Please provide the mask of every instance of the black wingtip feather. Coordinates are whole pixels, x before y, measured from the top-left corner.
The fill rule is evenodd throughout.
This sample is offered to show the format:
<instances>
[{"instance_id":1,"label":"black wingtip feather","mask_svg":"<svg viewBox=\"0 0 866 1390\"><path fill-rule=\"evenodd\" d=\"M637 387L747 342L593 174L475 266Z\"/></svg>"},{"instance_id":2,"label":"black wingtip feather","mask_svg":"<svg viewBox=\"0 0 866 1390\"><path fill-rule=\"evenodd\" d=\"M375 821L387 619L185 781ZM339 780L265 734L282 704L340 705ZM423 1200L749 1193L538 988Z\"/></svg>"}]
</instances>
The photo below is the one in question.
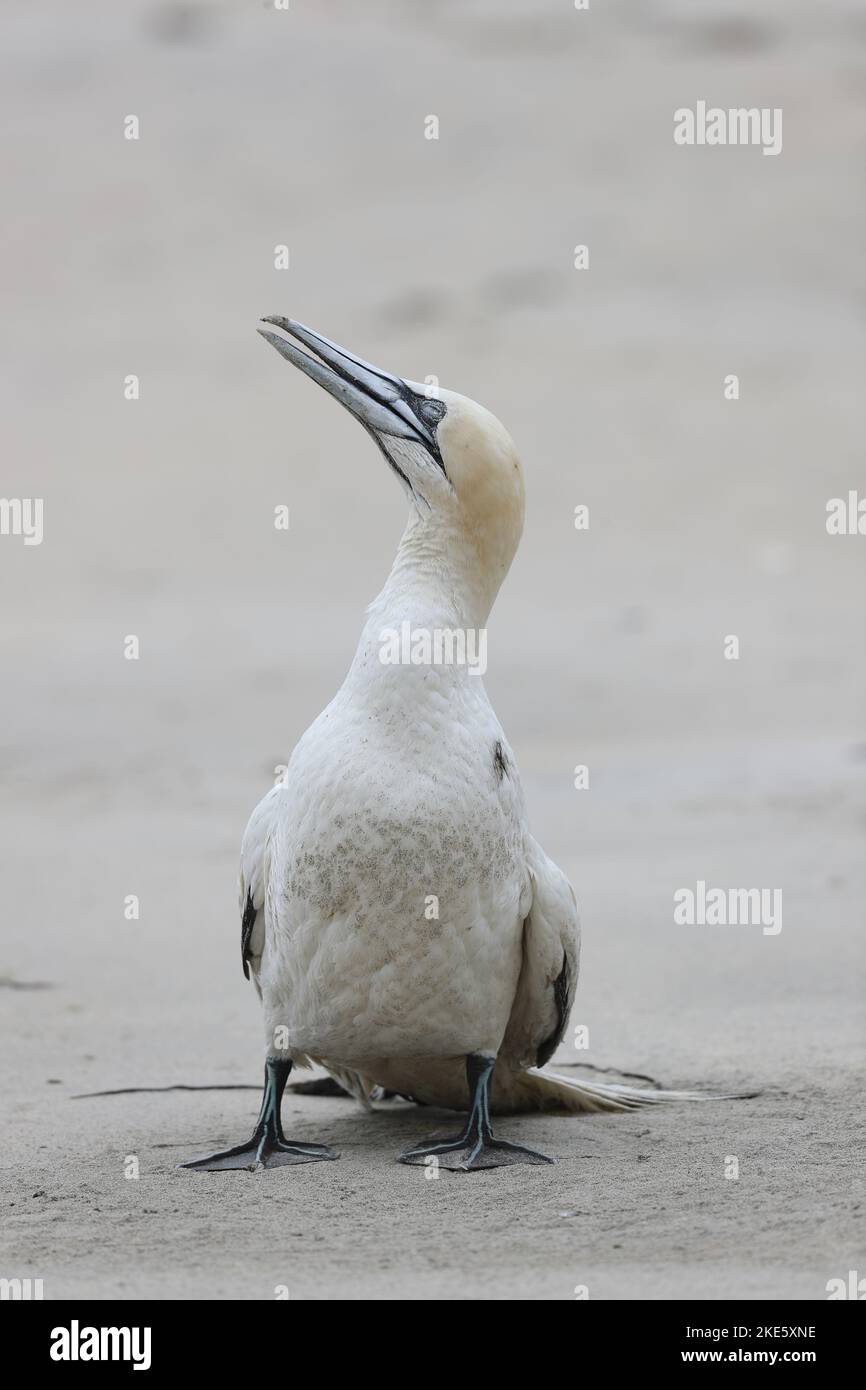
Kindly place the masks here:
<instances>
[{"instance_id":1,"label":"black wingtip feather","mask_svg":"<svg viewBox=\"0 0 866 1390\"><path fill-rule=\"evenodd\" d=\"M242 918L241 940L242 962L243 973L246 979L250 979L249 962L251 954L250 947L251 938L257 913L254 906L251 892L248 890L247 898Z\"/></svg>"},{"instance_id":2,"label":"black wingtip feather","mask_svg":"<svg viewBox=\"0 0 866 1390\"><path fill-rule=\"evenodd\" d=\"M570 984L567 957L564 952L561 971L553 984L554 1001L557 1012L557 1023L552 1033L538 1048L536 1065L542 1068L552 1056L563 1037L568 1021L568 1001Z\"/></svg>"}]
</instances>

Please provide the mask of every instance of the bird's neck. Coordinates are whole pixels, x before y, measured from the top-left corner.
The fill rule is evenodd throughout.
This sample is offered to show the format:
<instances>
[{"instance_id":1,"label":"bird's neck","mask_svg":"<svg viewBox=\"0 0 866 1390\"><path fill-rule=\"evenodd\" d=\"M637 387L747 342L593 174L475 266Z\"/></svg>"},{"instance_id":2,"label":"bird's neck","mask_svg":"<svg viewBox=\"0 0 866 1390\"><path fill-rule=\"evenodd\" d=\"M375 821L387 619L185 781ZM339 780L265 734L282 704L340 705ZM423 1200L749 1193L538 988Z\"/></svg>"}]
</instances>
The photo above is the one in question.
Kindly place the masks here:
<instances>
[{"instance_id":1,"label":"bird's neck","mask_svg":"<svg viewBox=\"0 0 866 1390\"><path fill-rule=\"evenodd\" d=\"M394 670L382 651L389 644L399 643L401 653L395 660L404 662L408 643L428 633L433 644L447 634L456 634L465 651L476 655L483 651L486 666L486 624L498 586L486 582L470 545L434 522L410 519L384 588L369 607L349 679L366 683L373 677L377 686ZM448 679L466 679L466 665L454 667Z\"/></svg>"},{"instance_id":2,"label":"bird's neck","mask_svg":"<svg viewBox=\"0 0 866 1390\"><path fill-rule=\"evenodd\" d=\"M413 518L407 525L385 586L368 609L371 624L407 620L417 623L428 622L462 628L482 628L486 623L499 586L482 573L474 547L456 529L438 521Z\"/></svg>"}]
</instances>

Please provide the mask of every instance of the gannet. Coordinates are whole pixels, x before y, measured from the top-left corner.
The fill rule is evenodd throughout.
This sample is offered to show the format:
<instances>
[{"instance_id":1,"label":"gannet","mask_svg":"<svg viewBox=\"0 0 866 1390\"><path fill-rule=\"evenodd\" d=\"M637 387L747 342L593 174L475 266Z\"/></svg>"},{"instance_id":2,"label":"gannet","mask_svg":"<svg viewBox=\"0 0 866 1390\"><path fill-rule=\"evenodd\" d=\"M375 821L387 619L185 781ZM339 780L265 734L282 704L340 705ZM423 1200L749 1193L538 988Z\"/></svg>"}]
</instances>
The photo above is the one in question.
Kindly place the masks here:
<instances>
[{"instance_id":1,"label":"gannet","mask_svg":"<svg viewBox=\"0 0 866 1390\"><path fill-rule=\"evenodd\" d=\"M490 1114L534 1110L621 1110L662 1099L667 1093L578 1081L542 1072L567 1028L578 977L579 925L575 891L529 832L516 759L476 671L456 661L393 663L382 659L385 632L481 632L516 552L524 520L524 481L515 445L498 419L466 396L389 375L294 320L270 315L258 331L284 357L341 402L372 436L408 498L409 518L385 587L369 607L354 659L340 691L299 740L283 777L253 811L242 842L240 877L242 963L262 1001L266 1048L265 1083L259 1118L249 1141L180 1166L209 1171L278 1166L339 1158L328 1146L284 1138L280 1117L281 1098L292 1066L318 1062L363 1102L378 1085L425 1103L466 1111L465 1123L453 1138L424 1140L399 1156L401 1162L470 1171L517 1163L546 1164L554 1159L494 1135Z\"/></svg>"}]
</instances>

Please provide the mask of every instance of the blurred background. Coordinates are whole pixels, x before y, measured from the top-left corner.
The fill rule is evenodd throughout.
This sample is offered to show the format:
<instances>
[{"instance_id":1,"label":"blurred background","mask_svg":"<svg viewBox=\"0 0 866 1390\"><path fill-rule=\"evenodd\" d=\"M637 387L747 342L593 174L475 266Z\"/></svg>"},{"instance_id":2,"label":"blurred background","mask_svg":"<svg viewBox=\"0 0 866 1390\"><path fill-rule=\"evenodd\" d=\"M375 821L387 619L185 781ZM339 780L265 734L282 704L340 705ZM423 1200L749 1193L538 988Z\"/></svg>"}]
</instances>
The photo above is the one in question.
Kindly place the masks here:
<instances>
[{"instance_id":1,"label":"blurred background","mask_svg":"<svg viewBox=\"0 0 866 1390\"><path fill-rule=\"evenodd\" d=\"M589 1025L590 1051L560 1058L649 1072L669 1084L766 1085L827 1104L813 1144L784 1165L797 1192L827 1203L803 1240L849 1229L850 1089L861 1065L866 741L863 538L827 536L826 501L865 487L862 149L866 132L866 16L856 0L631 0L576 11L566 0L292 1L288 13L252 0L83 0L77 6L4 0L0 92L4 124L3 495L44 498L43 545L0 538L3 604L3 1052L11 1150L50 1181L57 1155L33 1149L49 1100L66 1134L101 1154L120 1110L60 1107L73 1091L185 1081L257 1081L261 1049L257 1004L240 971L235 874L245 818L348 668L366 604L383 583L404 521L404 496L356 423L255 336L259 314L288 313L392 372L460 390L491 408L516 438L529 491L525 539L491 621L487 687L519 760L535 834L574 880L585 924L582 978L572 1023ZM784 109L784 149L676 147L672 111L697 102ZM712 885L783 889L784 929L675 927L672 893L701 879ZM35 1274L53 1260L74 1289L105 1287L79 1241L87 1205L45 1231ZM793 1140L783 1119L765 1159L776 1228L804 1221L794 1188L780 1191L777 1157ZM171 1141L184 1142L183 1114L146 1103L116 1144L144 1148L172 1112ZM574 765L589 766L590 790L573 790ZM726 635L739 636L740 661L723 659ZM277 504L292 512L288 533L273 528ZM139 636L140 660L123 659L126 635ZM128 894L140 897L140 920L123 919ZM728 373L740 377L740 400L723 397ZM46 1217L19 1228L26 1251ZM128 374L140 377L140 400L123 398ZM572 525L577 504L591 509L587 532ZM575 245L589 247L589 269L574 270ZM274 269L276 246L289 246L290 269ZM140 139L124 139L126 116L139 117ZM439 117L439 140L424 139L427 116Z\"/></svg>"}]
</instances>

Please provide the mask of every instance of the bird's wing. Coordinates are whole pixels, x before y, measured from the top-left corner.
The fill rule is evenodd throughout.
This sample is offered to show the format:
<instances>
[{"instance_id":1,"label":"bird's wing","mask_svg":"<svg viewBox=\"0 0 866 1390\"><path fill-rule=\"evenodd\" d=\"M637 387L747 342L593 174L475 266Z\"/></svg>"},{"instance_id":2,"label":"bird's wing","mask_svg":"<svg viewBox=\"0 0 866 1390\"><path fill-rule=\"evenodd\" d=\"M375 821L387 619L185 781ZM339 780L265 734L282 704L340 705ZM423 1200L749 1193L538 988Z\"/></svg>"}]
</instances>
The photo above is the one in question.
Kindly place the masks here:
<instances>
[{"instance_id":1,"label":"bird's wing","mask_svg":"<svg viewBox=\"0 0 866 1390\"><path fill-rule=\"evenodd\" d=\"M239 903L241 915L241 950L244 975L249 979L251 967L254 985L261 995L259 978L261 959L265 944L265 914L264 909L270 860L269 839L278 815L285 789L282 784L277 784L266 795L252 813L242 840L239 879ZM370 1108L370 1097L375 1088L374 1082L349 1069L325 1059L295 1057L296 1065L307 1066L317 1060L343 1088L366 1108Z\"/></svg>"},{"instance_id":2,"label":"bird's wing","mask_svg":"<svg viewBox=\"0 0 866 1390\"><path fill-rule=\"evenodd\" d=\"M267 877L267 844L285 788L278 784L268 792L252 813L242 840L239 879L239 903L241 914L241 950L244 975L249 978L251 964L256 979L265 939L264 908Z\"/></svg>"},{"instance_id":3,"label":"bird's wing","mask_svg":"<svg viewBox=\"0 0 866 1390\"><path fill-rule=\"evenodd\" d=\"M532 892L530 908L523 925L523 961L514 1002L500 1053L512 1066L523 1067L543 1066L554 1053L566 1030L576 990L579 959L579 920L576 899L569 880L530 836L527 863Z\"/></svg>"}]
</instances>

